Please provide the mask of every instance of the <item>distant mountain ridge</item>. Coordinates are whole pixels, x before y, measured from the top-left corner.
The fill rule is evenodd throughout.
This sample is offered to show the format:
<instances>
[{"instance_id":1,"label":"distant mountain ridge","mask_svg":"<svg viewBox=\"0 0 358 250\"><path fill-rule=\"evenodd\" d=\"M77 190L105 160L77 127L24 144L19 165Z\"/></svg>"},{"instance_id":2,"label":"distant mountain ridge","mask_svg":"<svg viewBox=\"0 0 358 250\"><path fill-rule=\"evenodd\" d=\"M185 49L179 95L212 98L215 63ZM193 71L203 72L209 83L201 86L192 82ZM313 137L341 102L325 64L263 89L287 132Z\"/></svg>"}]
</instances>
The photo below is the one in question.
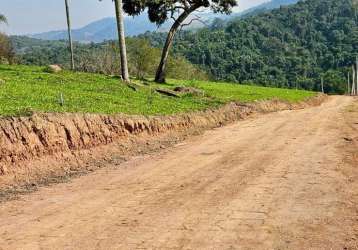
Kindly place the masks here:
<instances>
[{"instance_id":1,"label":"distant mountain ridge","mask_svg":"<svg viewBox=\"0 0 358 250\"><path fill-rule=\"evenodd\" d=\"M274 0L267 2L251 8L244 11L240 13L240 16L245 16L260 13L267 11L268 11L279 8L282 6L293 5L291 4L295 4L300 0Z\"/></svg>"},{"instance_id":2,"label":"distant mountain ridge","mask_svg":"<svg viewBox=\"0 0 358 250\"><path fill-rule=\"evenodd\" d=\"M111 40L116 39L116 21L114 17L109 17L91 23L83 27L72 31L74 40L81 42L101 42L105 40ZM289 5L298 2L298 0L271 0L270 2L264 3L240 13L232 14L230 17L222 14L206 13L201 13L200 16L205 23L209 25L217 18L228 20L234 18L252 15L277 8L283 5ZM125 17L125 28L127 36L134 36L142 34L146 32L152 32L157 31L161 32L169 30L171 23L170 21L159 27L148 20L146 13L140 15L135 17ZM30 35L28 35L29 37L46 40L60 40L67 39L67 30L60 30L58 31L53 31ZM202 28L204 25L198 22L194 22L189 28Z\"/></svg>"},{"instance_id":3,"label":"distant mountain ridge","mask_svg":"<svg viewBox=\"0 0 358 250\"><path fill-rule=\"evenodd\" d=\"M73 29L72 31L74 40L82 42L101 42L105 40L110 40L115 38L117 30L116 29L116 21L114 17L109 17L91 23L79 29ZM130 17L125 17L125 28L127 36L133 36L141 34L147 31L154 31L158 29L156 25L148 21L146 15L142 14L134 18ZM39 39L48 40L58 40L67 39L67 30L61 30L59 31L53 31L30 35L30 37Z\"/></svg>"}]
</instances>

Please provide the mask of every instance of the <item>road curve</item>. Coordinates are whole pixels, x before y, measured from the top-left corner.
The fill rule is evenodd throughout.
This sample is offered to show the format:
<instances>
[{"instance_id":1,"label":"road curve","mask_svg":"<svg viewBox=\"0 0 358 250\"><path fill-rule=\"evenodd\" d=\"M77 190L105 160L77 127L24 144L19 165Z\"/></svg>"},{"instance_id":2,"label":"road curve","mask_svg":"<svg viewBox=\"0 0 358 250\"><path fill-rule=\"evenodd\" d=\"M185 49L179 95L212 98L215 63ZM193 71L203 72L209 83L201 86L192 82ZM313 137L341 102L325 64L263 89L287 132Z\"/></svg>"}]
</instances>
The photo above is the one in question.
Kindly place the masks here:
<instances>
[{"instance_id":1,"label":"road curve","mask_svg":"<svg viewBox=\"0 0 358 250\"><path fill-rule=\"evenodd\" d=\"M345 249L355 249L358 245L358 193L351 190L357 182L341 170L354 167L347 165L342 150L349 141L343 129L348 125L343 114L354 99L347 97L331 97L321 106L295 111L287 111L263 115L210 131L155 155L138 157L118 167L109 166L86 176L75 179L70 182L42 188L37 192L23 196L18 200L0 203L0 249Z\"/></svg>"}]
</instances>

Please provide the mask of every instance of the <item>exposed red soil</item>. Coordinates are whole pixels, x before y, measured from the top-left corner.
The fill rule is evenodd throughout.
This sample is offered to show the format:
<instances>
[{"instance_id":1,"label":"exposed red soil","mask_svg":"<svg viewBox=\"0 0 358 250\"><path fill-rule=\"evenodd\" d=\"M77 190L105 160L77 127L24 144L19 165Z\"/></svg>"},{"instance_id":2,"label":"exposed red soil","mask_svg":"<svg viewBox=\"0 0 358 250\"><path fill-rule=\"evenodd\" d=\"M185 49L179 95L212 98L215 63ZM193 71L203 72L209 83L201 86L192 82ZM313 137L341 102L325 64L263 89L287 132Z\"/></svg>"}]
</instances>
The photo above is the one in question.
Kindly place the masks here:
<instances>
[{"instance_id":1,"label":"exposed red soil","mask_svg":"<svg viewBox=\"0 0 358 250\"><path fill-rule=\"evenodd\" d=\"M36 185L40 182L46 182L51 177L65 176L70 174L93 169L93 165L112 156L114 152L121 154L124 158L134 154L138 151L145 151L161 147L163 141L178 141L184 136L194 132L221 126L247 117L253 114L292 109L298 109L314 105L320 105L326 96L317 96L305 102L294 104L278 101L264 101L251 104L244 104L232 103L217 109L172 116L148 117L119 115L115 116L88 114L35 114L30 117L8 118L0 118L0 189L11 189L15 186L30 185Z\"/></svg>"}]
</instances>

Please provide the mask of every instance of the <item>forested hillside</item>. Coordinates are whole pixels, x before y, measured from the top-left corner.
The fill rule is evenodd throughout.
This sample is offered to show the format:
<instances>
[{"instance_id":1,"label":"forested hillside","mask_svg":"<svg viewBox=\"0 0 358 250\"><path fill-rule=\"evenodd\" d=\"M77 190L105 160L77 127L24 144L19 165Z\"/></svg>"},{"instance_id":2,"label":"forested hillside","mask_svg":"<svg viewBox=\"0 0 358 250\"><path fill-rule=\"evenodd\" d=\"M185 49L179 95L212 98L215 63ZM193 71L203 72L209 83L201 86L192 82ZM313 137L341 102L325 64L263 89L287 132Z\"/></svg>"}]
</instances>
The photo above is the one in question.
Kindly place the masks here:
<instances>
[{"instance_id":1,"label":"forested hillside","mask_svg":"<svg viewBox=\"0 0 358 250\"><path fill-rule=\"evenodd\" d=\"M318 90L320 85L321 77L323 77L328 92L344 93L348 68L354 61L355 57L358 53L358 20L357 7L353 7L353 0L310 0L308 1L301 1L295 5L281 8L273 11L244 19L238 19L227 24L217 23L196 33L184 32L176 40L175 51L182 54L194 64L201 65L219 79L234 81L242 83L253 83L268 86L303 88L313 90ZM145 36L150 39L155 46L159 46L164 39L160 33Z\"/></svg>"},{"instance_id":2,"label":"forested hillside","mask_svg":"<svg viewBox=\"0 0 358 250\"><path fill-rule=\"evenodd\" d=\"M52 64L58 64L66 69L70 69L70 54L67 41L63 40L55 41L50 41L31 38L23 36L12 36L11 40L16 53L16 63L27 65L35 65L42 66ZM86 44L75 42L74 45L76 69L79 71L97 73L101 73L109 75L117 75L120 69L118 42L114 41L106 41L101 43L92 43ZM132 76L139 78L153 77L160 58L161 50L150 45L148 40L137 38L127 38L127 46L129 70ZM182 56L178 55L171 55L167 69L168 77L178 79L205 80L209 78L206 72L190 62Z\"/></svg>"}]
</instances>

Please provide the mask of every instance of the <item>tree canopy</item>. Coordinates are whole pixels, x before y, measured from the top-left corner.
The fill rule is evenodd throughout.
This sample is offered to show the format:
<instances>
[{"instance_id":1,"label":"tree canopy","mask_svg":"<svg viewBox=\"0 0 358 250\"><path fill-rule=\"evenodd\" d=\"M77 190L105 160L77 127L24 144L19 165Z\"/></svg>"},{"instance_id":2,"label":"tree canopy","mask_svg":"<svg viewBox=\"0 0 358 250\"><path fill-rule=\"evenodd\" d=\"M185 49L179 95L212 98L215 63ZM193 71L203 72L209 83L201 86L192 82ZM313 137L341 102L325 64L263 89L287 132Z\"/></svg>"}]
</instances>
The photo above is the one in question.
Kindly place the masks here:
<instances>
[{"instance_id":1,"label":"tree canopy","mask_svg":"<svg viewBox=\"0 0 358 250\"><path fill-rule=\"evenodd\" d=\"M232 7L238 5L236 0L175 0L123 0L123 7L125 12L131 15L138 15L146 9L148 10L148 16L150 21L159 25L164 23L167 19L172 18L176 18L177 14L183 12L192 12L197 10L200 8L211 8L215 12L227 13L228 15L231 11Z\"/></svg>"},{"instance_id":2,"label":"tree canopy","mask_svg":"<svg viewBox=\"0 0 358 250\"><path fill-rule=\"evenodd\" d=\"M158 82L164 82L165 78L166 66L169 55L169 51L171 48L176 32L185 25L185 20L194 12L203 8L210 8L215 12L230 13L233 7L237 5L237 0L160 0L123 0L123 9L130 15L138 15L145 10L147 10L149 19L152 22L160 25L167 21L170 17L174 22L170 30L167 35L163 48L161 60L159 64L155 79Z\"/></svg>"},{"instance_id":3,"label":"tree canopy","mask_svg":"<svg viewBox=\"0 0 358 250\"><path fill-rule=\"evenodd\" d=\"M1 14L0 15L0 23L7 23L7 19L5 15Z\"/></svg>"}]
</instances>

